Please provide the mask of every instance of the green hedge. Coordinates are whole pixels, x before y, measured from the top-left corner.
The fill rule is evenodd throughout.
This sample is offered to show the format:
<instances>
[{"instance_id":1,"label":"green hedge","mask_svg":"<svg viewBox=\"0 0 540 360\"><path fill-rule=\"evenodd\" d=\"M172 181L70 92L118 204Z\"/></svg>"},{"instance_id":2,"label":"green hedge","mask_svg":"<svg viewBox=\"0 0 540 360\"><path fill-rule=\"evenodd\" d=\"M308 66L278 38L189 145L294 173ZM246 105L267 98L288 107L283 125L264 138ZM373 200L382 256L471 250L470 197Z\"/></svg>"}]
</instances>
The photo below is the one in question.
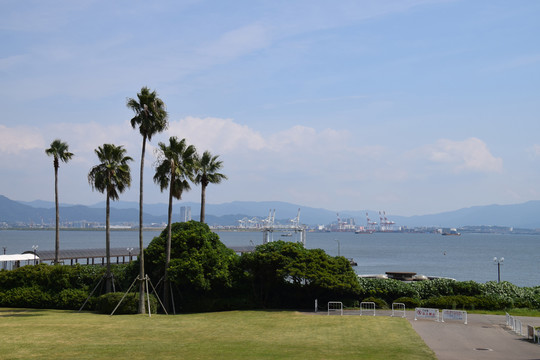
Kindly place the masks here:
<instances>
[{"instance_id":1,"label":"green hedge","mask_svg":"<svg viewBox=\"0 0 540 360\"><path fill-rule=\"evenodd\" d=\"M394 300L393 303L403 303L407 309L413 309L421 306L421 302L419 299L415 299L410 297L401 297Z\"/></svg>"},{"instance_id":2,"label":"green hedge","mask_svg":"<svg viewBox=\"0 0 540 360\"><path fill-rule=\"evenodd\" d=\"M53 297L49 293L42 291L42 289L36 286L30 287L19 287L10 289L0 294L0 302L1 306L9 307L32 308L49 308L53 307Z\"/></svg>"},{"instance_id":3,"label":"green hedge","mask_svg":"<svg viewBox=\"0 0 540 360\"><path fill-rule=\"evenodd\" d=\"M128 293L122 301L125 293L116 292L114 293L105 294L97 298L95 310L101 313L107 314L111 314L120 302L120 306L116 309L115 314L134 314L138 313L139 293ZM152 313L157 313L157 300L155 296L151 294L150 297L150 308ZM148 307L148 297L145 293L145 306Z\"/></svg>"},{"instance_id":4,"label":"green hedge","mask_svg":"<svg viewBox=\"0 0 540 360\"><path fill-rule=\"evenodd\" d=\"M500 310L514 307L513 301L508 301L503 298L495 296L487 296L483 295L475 296L454 295L448 296L433 297L423 301L421 306L443 309L476 310L474 309L495 310Z\"/></svg>"},{"instance_id":5,"label":"green hedge","mask_svg":"<svg viewBox=\"0 0 540 360\"><path fill-rule=\"evenodd\" d=\"M387 303L385 300L375 297L368 297L364 299L363 298L362 302L374 302L376 307L376 309L387 309L389 308Z\"/></svg>"},{"instance_id":6,"label":"green hedge","mask_svg":"<svg viewBox=\"0 0 540 360\"><path fill-rule=\"evenodd\" d=\"M540 309L540 287L519 287L508 282L498 282L477 283L473 281L462 282L446 279L407 283L390 279L356 279L354 273L349 283L358 282L343 291L332 286L324 288L307 281L296 284L291 281L281 281L272 285L284 290L280 292L266 291L268 304L277 304L275 308L308 308L316 298L322 303L329 301L342 301L347 307L362 299L374 298L378 308L384 307L384 303L402 302L409 308L424 306L454 309L483 309L494 310L514 308ZM11 271L0 270L0 306L13 307L79 309L105 273L105 268L101 266L76 265L72 266L54 266L42 264L25 266ZM182 291L175 295L177 311L209 311L213 310L250 309L261 307L260 293L268 287L268 274L262 270L267 269L270 274L275 274L276 268L271 266L263 267L264 263L256 269L261 276L256 277L245 270L242 262L229 273L233 280L231 288L220 288L211 293L199 291ZM138 263L134 262L130 264L112 266L117 291L122 292L126 290L136 276ZM295 258L287 263L288 276L296 275L303 269L301 260ZM89 301L85 309L94 309L98 296L104 292L104 281ZM329 266L333 264L321 254L316 253L323 260L322 265ZM308 274L315 279L325 274L312 271ZM332 271L339 273L341 268L335 267Z\"/></svg>"}]
</instances>

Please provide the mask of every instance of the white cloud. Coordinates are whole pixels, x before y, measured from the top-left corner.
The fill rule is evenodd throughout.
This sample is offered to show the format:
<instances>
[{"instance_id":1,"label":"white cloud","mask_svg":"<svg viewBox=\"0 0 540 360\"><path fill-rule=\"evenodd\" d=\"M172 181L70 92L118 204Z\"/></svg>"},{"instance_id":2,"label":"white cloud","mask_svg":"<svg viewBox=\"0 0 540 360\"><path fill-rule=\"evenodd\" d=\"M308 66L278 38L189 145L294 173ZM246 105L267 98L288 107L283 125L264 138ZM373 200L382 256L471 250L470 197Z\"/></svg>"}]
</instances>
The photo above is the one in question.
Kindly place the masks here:
<instances>
[{"instance_id":1,"label":"white cloud","mask_svg":"<svg viewBox=\"0 0 540 360\"><path fill-rule=\"evenodd\" d=\"M540 146L539 144L535 144L530 148L529 147L528 152L533 156L531 157L536 158L540 157Z\"/></svg>"},{"instance_id":2,"label":"white cloud","mask_svg":"<svg viewBox=\"0 0 540 360\"><path fill-rule=\"evenodd\" d=\"M540 54L528 54L530 55L525 55L508 59L504 62L499 63L485 69L484 71L489 72L497 72L516 69L518 68L530 66L540 63Z\"/></svg>"},{"instance_id":3,"label":"white cloud","mask_svg":"<svg viewBox=\"0 0 540 360\"><path fill-rule=\"evenodd\" d=\"M271 42L266 28L259 24L252 24L250 25L244 26L222 34L216 41L201 47L197 52L204 56L213 59L227 60L242 56L265 47Z\"/></svg>"},{"instance_id":4,"label":"white cloud","mask_svg":"<svg viewBox=\"0 0 540 360\"><path fill-rule=\"evenodd\" d=\"M7 127L3 125L0 125L0 152L6 154L17 154L21 152L38 148L44 148L45 144L42 134L38 128L22 126L18 127Z\"/></svg>"},{"instance_id":5,"label":"white cloud","mask_svg":"<svg viewBox=\"0 0 540 360\"><path fill-rule=\"evenodd\" d=\"M187 117L178 121L171 121L167 132L169 136L176 136L179 138L185 138L199 149L206 149L218 152L228 152L236 150L243 150L247 151L260 150L266 146L266 142L261 134L244 125L237 124L233 120L208 117L207 118Z\"/></svg>"},{"instance_id":6,"label":"white cloud","mask_svg":"<svg viewBox=\"0 0 540 360\"><path fill-rule=\"evenodd\" d=\"M11 56L0 58L0 70L6 71L11 68L16 66L19 65L27 60L27 56L23 55L14 55L12 56Z\"/></svg>"},{"instance_id":7,"label":"white cloud","mask_svg":"<svg viewBox=\"0 0 540 360\"><path fill-rule=\"evenodd\" d=\"M470 138L460 141L456 141L445 139L438 140L434 145L430 145L424 148L427 157L431 162L444 165L454 172L472 171L475 172L501 172L503 168L503 160L492 155L487 146L483 141L477 138Z\"/></svg>"}]
</instances>

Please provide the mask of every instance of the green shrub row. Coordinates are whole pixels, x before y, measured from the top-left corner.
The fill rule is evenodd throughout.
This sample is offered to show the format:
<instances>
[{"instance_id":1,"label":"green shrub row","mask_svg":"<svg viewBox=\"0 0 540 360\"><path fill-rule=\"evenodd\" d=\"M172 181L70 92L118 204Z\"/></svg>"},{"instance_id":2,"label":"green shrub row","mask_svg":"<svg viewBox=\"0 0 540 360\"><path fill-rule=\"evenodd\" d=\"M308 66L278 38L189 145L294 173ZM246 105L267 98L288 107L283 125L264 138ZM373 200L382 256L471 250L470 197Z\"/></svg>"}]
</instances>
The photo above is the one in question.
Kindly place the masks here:
<instances>
[{"instance_id":1,"label":"green shrub row","mask_svg":"<svg viewBox=\"0 0 540 360\"><path fill-rule=\"evenodd\" d=\"M105 294L96 299L95 310L101 313L110 314L115 310L114 314L135 314L138 312L139 294L131 292L126 294L118 292L111 293ZM151 313L156 313L158 301L154 295L150 295L150 299L145 293L145 306L148 307L148 299L150 304Z\"/></svg>"},{"instance_id":2,"label":"green shrub row","mask_svg":"<svg viewBox=\"0 0 540 360\"><path fill-rule=\"evenodd\" d=\"M81 289L64 289L56 293L47 292L36 286L31 286L29 287L21 287L13 288L3 292L0 292L0 306L7 307L32 308L50 308L78 310L88 297L88 292Z\"/></svg>"},{"instance_id":3,"label":"green shrub row","mask_svg":"<svg viewBox=\"0 0 540 360\"><path fill-rule=\"evenodd\" d=\"M521 308L540 309L540 287L520 287L507 282L497 282L477 283L473 281L462 282L446 279L407 283L390 279L358 279L339 261L333 262L318 251L305 252L301 249L288 244L272 244L275 248L264 248L258 258L254 255L244 258L230 269L231 286L226 288L214 284L212 291L191 289L181 284L174 284L177 311L205 311L255 308L272 305L278 308L310 308L315 298L322 304L328 301L342 301L346 307L358 306L360 301L374 301L378 308L384 308L395 302L404 303L408 309L420 306L455 309L483 309L494 310L510 308ZM111 300L97 299L104 291L104 281L97 287L106 269L101 266L53 266L41 264L34 266L25 266L12 271L0 270L0 306L42 308L79 309L92 290L97 290L84 309L103 309L106 314L110 309L104 305L107 301L114 303L117 295L109 295ZM117 291L122 294L132 282L137 273L137 262L129 265L116 265L112 267ZM311 264L318 263L317 267L303 267L302 259ZM347 273L348 277L335 277L343 272ZM128 313L133 310L120 310Z\"/></svg>"},{"instance_id":4,"label":"green shrub row","mask_svg":"<svg viewBox=\"0 0 540 360\"><path fill-rule=\"evenodd\" d=\"M540 287L519 287L508 282L498 282L477 283L473 281L467 281L461 282L448 279L441 279L408 283L390 279L359 279L361 290L359 294L360 300L373 297L383 300L389 304L396 302L405 303L407 308L422 306L443 308L478 309L484 309L495 310L509 308L523 308L540 309Z\"/></svg>"}]
</instances>

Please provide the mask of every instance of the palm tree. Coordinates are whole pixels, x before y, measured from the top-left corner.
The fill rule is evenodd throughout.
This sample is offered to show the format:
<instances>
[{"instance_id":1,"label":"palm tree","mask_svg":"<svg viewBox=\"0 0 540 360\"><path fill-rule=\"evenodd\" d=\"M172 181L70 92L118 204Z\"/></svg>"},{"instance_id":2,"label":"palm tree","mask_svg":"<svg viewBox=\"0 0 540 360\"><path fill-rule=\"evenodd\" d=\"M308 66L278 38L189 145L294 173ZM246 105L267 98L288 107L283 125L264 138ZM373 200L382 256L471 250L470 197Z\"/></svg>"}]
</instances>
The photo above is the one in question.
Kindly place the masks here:
<instances>
[{"instance_id":1,"label":"palm tree","mask_svg":"<svg viewBox=\"0 0 540 360\"><path fill-rule=\"evenodd\" d=\"M139 300L139 307L138 311L141 315L145 313L144 295L145 283L144 279L145 275L144 267L143 224L143 175L146 140L150 141L154 135L163 131L168 127L167 114L164 102L160 99L155 91L150 91L147 87L143 87L137 95L138 101L132 98L128 98L126 106L135 112L135 116L131 120L131 124L134 129L138 126L139 131L143 138L141 159L140 172L139 221L139 243L140 249L139 260L140 266L139 279L140 283Z\"/></svg>"},{"instance_id":2,"label":"palm tree","mask_svg":"<svg viewBox=\"0 0 540 360\"><path fill-rule=\"evenodd\" d=\"M222 180L226 180L227 176L217 172L222 168L223 164L221 160L218 160L219 155L213 156L209 151L205 151L202 156L197 158L197 163L195 171L195 177L194 182L197 184L201 184L201 203L200 222L205 223L205 210L206 188L210 183L215 184L219 184Z\"/></svg>"},{"instance_id":3,"label":"palm tree","mask_svg":"<svg viewBox=\"0 0 540 360\"><path fill-rule=\"evenodd\" d=\"M55 139L50 145L50 148L45 150L45 153L49 156L53 156L53 161L55 176L55 206L56 210L55 241L55 253L54 264L59 264L59 212L58 189L58 170L60 161L66 163L75 155L69 151L69 147L67 143L63 142L59 139Z\"/></svg>"},{"instance_id":4,"label":"palm tree","mask_svg":"<svg viewBox=\"0 0 540 360\"><path fill-rule=\"evenodd\" d=\"M168 276L168 268L170 263L171 253L171 245L172 207L173 197L177 199L181 199L182 193L190 190L188 179L193 179L193 169L196 157L196 148L192 145L187 146L185 138L180 141L174 136L169 138L169 146L162 142L158 143L159 151L158 162L156 168L156 172L153 179L160 186L161 192L169 187L168 220L168 229L166 251L164 286L164 306L169 311L170 297L170 288Z\"/></svg>"},{"instance_id":5,"label":"palm tree","mask_svg":"<svg viewBox=\"0 0 540 360\"><path fill-rule=\"evenodd\" d=\"M88 175L88 180L93 189L106 194L106 256L107 260L106 291L107 293L111 292L112 277L111 273L110 256L110 200L119 200L119 194L131 185L131 181L130 168L128 162L134 160L130 157L125 155L126 151L122 146L118 146L111 144L105 144L94 151L101 163L92 167Z\"/></svg>"}]
</instances>

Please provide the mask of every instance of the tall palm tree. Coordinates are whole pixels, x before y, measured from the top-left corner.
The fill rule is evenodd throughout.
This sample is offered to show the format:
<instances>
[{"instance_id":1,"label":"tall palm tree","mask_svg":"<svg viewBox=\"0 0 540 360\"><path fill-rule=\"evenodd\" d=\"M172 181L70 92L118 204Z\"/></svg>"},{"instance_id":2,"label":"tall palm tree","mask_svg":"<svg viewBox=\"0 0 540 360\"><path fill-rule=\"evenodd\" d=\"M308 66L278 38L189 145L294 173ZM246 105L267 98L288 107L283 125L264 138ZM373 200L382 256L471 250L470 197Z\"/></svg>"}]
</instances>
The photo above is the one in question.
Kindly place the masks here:
<instances>
[{"instance_id":1,"label":"tall palm tree","mask_svg":"<svg viewBox=\"0 0 540 360\"><path fill-rule=\"evenodd\" d=\"M170 297L170 288L168 276L168 268L170 263L171 253L171 244L172 206L173 198L180 199L184 191L190 191L190 186L188 180L193 180L193 169L196 157L196 148L192 145L187 146L185 138L180 141L174 136L169 138L169 145L162 142L158 144L159 149L158 162L156 168L156 172L153 179L160 186L161 192L169 187L168 220L168 229L166 251L164 286L164 306L169 311Z\"/></svg>"},{"instance_id":2,"label":"tall palm tree","mask_svg":"<svg viewBox=\"0 0 540 360\"><path fill-rule=\"evenodd\" d=\"M135 115L131 120L131 124L133 128L139 127L139 131L143 138L142 147L140 171L139 223L139 243L140 249L139 260L140 266L139 279L140 283L139 300L139 307L138 311L141 315L145 313L144 295L145 284L143 233L143 175L146 140L150 141L154 135L165 130L168 124L166 111L164 102L160 99L155 91L150 91L147 87L143 87L137 95L138 99L128 98L126 106L134 111Z\"/></svg>"},{"instance_id":3,"label":"tall palm tree","mask_svg":"<svg viewBox=\"0 0 540 360\"><path fill-rule=\"evenodd\" d=\"M129 161L133 161L132 157L126 156L126 150L121 146L117 146L113 144L104 144L102 147L98 147L95 151L98 158L101 163L92 167L88 175L88 180L93 189L106 194L106 256L107 260L106 293L111 292L112 277L111 273L110 254L110 200L119 200L119 194L131 185L131 179Z\"/></svg>"},{"instance_id":4,"label":"tall palm tree","mask_svg":"<svg viewBox=\"0 0 540 360\"><path fill-rule=\"evenodd\" d=\"M50 145L50 148L45 150L45 153L49 156L53 156L53 162L55 177L55 206L56 210L55 241L55 253L54 264L59 264L59 249L60 245L59 240L59 212L58 189L58 170L60 161L66 163L75 155L69 151L69 147L67 143L63 142L59 139L55 139Z\"/></svg>"},{"instance_id":5,"label":"tall palm tree","mask_svg":"<svg viewBox=\"0 0 540 360\"><path fill-rule=\"evenodd\" d=\"M213 156L209 151L205 151L202 156L197 158L194 183L201 184L201 203L200 222L205 223L205 210L206 188L210 183L215 184L219 184L222 180L226 180L227 176L218 172L222 168L223 164L221 160L218 160L218 155Z\"/></svg>"}]
</instances>

